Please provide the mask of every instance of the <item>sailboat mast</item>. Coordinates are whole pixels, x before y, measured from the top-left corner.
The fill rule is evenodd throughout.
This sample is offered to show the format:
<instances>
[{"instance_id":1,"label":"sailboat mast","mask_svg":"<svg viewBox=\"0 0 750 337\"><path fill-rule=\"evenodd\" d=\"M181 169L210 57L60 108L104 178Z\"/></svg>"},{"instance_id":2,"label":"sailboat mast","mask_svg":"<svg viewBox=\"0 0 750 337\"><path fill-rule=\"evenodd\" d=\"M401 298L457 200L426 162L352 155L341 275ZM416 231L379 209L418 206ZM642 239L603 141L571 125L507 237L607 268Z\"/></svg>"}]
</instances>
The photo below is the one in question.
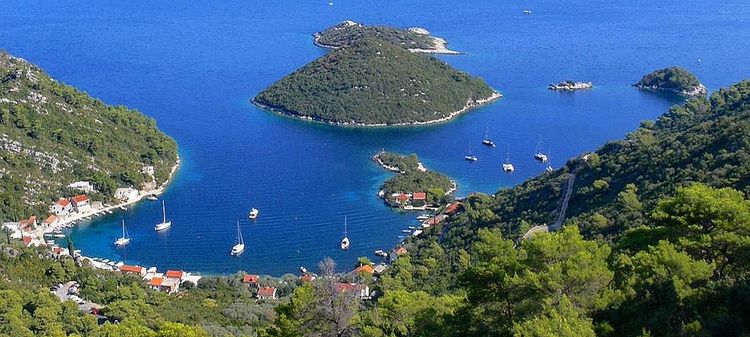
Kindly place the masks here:
<instances>
[{"instance_id":1,"label":"sailboat mast","mask_svg":"<svg viewBox=\"0 0 750 337\"><path fill-rule=\"evenodd\" d=\"M237 223L238 239L238 243L240 244L244 244L244 243L240 228L239 222L237 219Z\"/></svg>"},{"instance_id":2,"label":"sailboat mast","mask_svg":"<svg viewBox=\"0 0 750 337\"><path fill-rule=\"evenodd\" d=\"M165 204L164 200L162 201L163 211L163 223L166 222Z\"/></svg>"},{"instance_id":3,"label":"sailboat mast","mask_svg":"<svg viewBox=\"0 0 750 337\"><path fill-rule=\"evenodd\" d=\"M344 235L346 238L347 234L347 218L345 215L345 226Z\"/></svg>"},{"instance_id":4,"label":"sailboat mast","mask_svg":"<svg viewBox=\"0 0 750 337\"><path fill-rule=\"evenodd\" d=\"M124 219L122 219L122 224L123 238L125 238L127 236L126 233Z\"/></svg>"}]
</instances>

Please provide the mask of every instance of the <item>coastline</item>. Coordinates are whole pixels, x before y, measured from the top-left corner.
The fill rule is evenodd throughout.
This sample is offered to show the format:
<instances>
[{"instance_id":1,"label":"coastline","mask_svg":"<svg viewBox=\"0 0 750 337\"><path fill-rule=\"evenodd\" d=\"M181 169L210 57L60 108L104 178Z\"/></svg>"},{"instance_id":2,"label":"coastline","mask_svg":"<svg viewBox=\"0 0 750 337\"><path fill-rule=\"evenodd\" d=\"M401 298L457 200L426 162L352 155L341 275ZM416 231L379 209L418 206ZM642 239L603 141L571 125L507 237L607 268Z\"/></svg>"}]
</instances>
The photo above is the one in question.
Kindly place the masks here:
<instances>
[{"instance_id":1,"label":"coastline","mask_svg":"<svg viewBox=\"0 0 750 337\"><path fill-rule=\"evenodd\" d=\"M172 167L168 179L163 182L159 187L151 190L139 190L137 198L109 206L83 213L78 213L61 221L53 226L45 226L38 229L27 234L38 239L42 242L46 242L44 235L60 230L67 227L71 227L75 225L74 223L79 221L85 218L98 216L109 211L114 211L119 209L140 202L145 198L152 195L161 195L172 180L181 163L181 160L178 154L175 164Z\"/></svg>"},{"instance_id":2,"label":"coastline","mask_svg":"<svg viewBox=\"0 0 750 337\"><path fill-rule=\"evenodd\" d=\"M453 112L442 118L433 120L390 124L384 123L376 123L372 124L352 122L339 122L308 116L304 116L300 115L296 112L266 105L255 100L255 98L251 99L251 103L260 108L269 111L285 116L301 120L337 126L360 127L369 127L373 128L382 127L399 127L424 126L447 122L463 113L490 103L503 97L501 93L493 90L493 94L486 98L475 100L469 99L462 109Z\"/></svg>"},{"instance_id":3,"label":"coastline","mask_svg":"<svg viewBox=\"0 0 750 337\"><path fill-rule=\"evenodd\" d=\"M667 92L689 97L692 97L706 95L708 92L707 88L702 84L694 87L689 91L682 90L682 91L675 89L664 88L656 86L648 86L641 84L637 83L632 85L641 90L659 92Z\"/></svg>"},{"instance_id":4,"label":"coastline","mask_svg":"<svg viewBox=\"0 0 750 337\"><path fill-rule=\"evenodd\" d=\"M433 41L434 42L433 49L408 48L408 50L413 53L432 54L457 55L461 55L465 53L458 51L452 50L446 47L447 41L444 39L438 37L432 36L428 34ZM313 44L318 47L328 49L339 49L339 46L329 45L320 42L321 35L319 31L313 34Z\"/></svg>"}]
</instances>

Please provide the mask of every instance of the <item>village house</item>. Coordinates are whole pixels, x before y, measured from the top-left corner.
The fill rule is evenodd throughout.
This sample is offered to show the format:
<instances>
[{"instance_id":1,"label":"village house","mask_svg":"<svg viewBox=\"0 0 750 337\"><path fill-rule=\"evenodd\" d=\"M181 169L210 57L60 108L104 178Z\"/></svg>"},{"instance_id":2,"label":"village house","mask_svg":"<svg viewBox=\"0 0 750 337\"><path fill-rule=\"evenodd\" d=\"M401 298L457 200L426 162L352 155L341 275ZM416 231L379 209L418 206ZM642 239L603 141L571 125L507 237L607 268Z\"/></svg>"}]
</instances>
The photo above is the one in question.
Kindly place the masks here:
<instances>
[{"instance_id":1,"label":"village house","mask_svg":"<svg viewBox=\"0 0 750 337\"><path fill-rule=\"evenodd\" d=\"M440 214L426 220L422 222L422 226L426 228L432 226L432 225L436 225L444 221L448 218L448 215L444 214Z\"/></svg>"},{"instance_id":2,"label":"village house","mask_svg":"<svg viewBox=\"0 0 750 337\"><path fill-rule=\"evenodd\" d=\"M94 187L90 182L84 181L80 181L69 184L68 187L75 190L78 190L85 193L94 193L95 191Z\"/></svg>"},{"instance_id":3,"label":"village house","mask_svg":"<svg viewBox=\"0 0 750 337\"><path fill-rule=\"evenodd\" d=\"M387 270L388 266L388 265L384 263L381 263L375 266L373 271L375 275L380 275L384 273Z\"/></svg>"},{"instance_id":4,"label":"village house","mask_svg":"<svg viewBox=\"0 0 750 337\"><path fill-rule=\"evenodd\" d=\"M53 204L50 208L50 212L58 216L64 216L68 214L73 210L73 206L69 199L61 198L58 201Z\"/></svg>"},{"instance_id":5,"label":"village house","mask_svg":"<svg viewBox=\"0 0 750 337\"><path fill-rule=\"evenodd\" d=\"M54 246L51 251L53 256L53 257L58 259L64 256L68 256L70 255L69 250L58 246Z\"/></svg>"},{"instance_id":6,"label":"village house","mask_svg":"<svg viewBox=\"0 0 750 337\"><path fill-rule=\"evenodd\" d=\"M304 283L307 282L312 282L315 280L315 276L314 276L310 274L304 274L299 277L300 281Z\"/></svg>"},{"instance_id":7,"label":"village house","mask_svg":"<svg viewBox=\"0 0 750 337\"><path fill-rule=\"evenodd\" d=\"M179 289L180 284L180 280L179 279L169 278L163 278L160 286L160 290L165 291L168 293L174 293L178 291Z\"/></svg>"},{"instance_id":8,"label":"village house","mask_svg":"<svg viewBox=\"0 0 750 337\"><path fill-rule=\"evenodd\" d=\"M22 230L28 231L32 230L38 225L36 216L32 216L27 219L26 219L19 221L19 228Z\"/></svg>"},{"instance_id":9,"label":"village house","mask_svg":"<svg viewBox=\"0 0 750 337\"><path fill-rule=\"evenodd\" d=\"M76 212L81 213L89 212L91 210L91 206L89 197L86 195L76 195L70 200Z\"/></svg>"},{"instance_id":10,"label":"village house","mask_svg":"<svg viewBox=\"0 0 750 337\"><path fill-rule=\"evenodd\" d=\"M136 275L141 277L145 277L146 273L146 268L138 266L132 265L123 265L120 267L120 271L124 274Z\"/></svg>"},{"instance_id":11,"label":"village house","mask_svg":"<svg viewBox=\"0 0 750 337\"><path fill-rule=\"evenodd\" d=\"M59 218L55 215L49 215L45 220L43 223L44 226L54 226L58 224L59 222Z\"/></svg>"},{"instance_id":12,"label":"village house","mask_svg":"<svg viewBox=\"0 0 750 337\"><path fill-rule=\"evenodd\" d=\"M257 295L258 299L264 300L273 299L277 299L277 288L273 287L269 287L265 286L258 289Z\"/></svg>"},{"instance_id":13,"label":"village house","mask_svg":"<svg viewBox=\"0 0 750 337\"><path fill-rule=\"evenodd\" d=\"M363 264L352 271L356 274L365 273L369 274L373 274L374 272L374 267L368 264Z\"/></svg>"},{"instance_id":14,"label":"village house","mask_svg":"<svg viewBox=\"0 0 750 337\"><path fill-rule=\"evenodd\" d=\"M337 293L350 292L354 293L360 300L370 299L370 291L368 286L363 284L353 283L335 283L334 287Z\"/></svg>"},{"instance_id":15,"label":"village house","mask_svg":"<svg viewBox=\"0 0 750 337\"><path fill-rule=\"evenodd\" d=\"M257 287L258 285L259 279L259 275L252 275L248 274L243 277L242 282L244 284L246 284L250 286Z\"/></svg>"},{"instance_id":16,"label":"village house","mask_svg":"<svg viewBox=\"0 0 750 337\"><path fill-rule=\"evenodd\" d=\"M410 197L409 195L402 193L394 193L393 197L399 204L404 205L407 203Z\"/></svg>"},{"instance_id":17,"label":"village house","mask_svg":"<svg viewBox=\"0 0 750 337\"><path fill-rule=\"evenodd\" d=\"M426 201L426 193L424 192L414 192L412 196L413 201L416 202L421 202L423 205Z\"/></svg>"},{"instance_id":18,"label":"village house","mask_svg":"<svg viewBox=\"0 0 750 337\"><path fill-rule=\"evenodd\" d=\"M179 270L167 270L167 271L164 276L166 277L164 278L168 278L177 280L181 282L185 274L183 271Z\"/></svg>"},{"instance_id":19,"label":"village house","mask_svg":"<svg viewBox=\"0 0 750 337\"><path fill-rule=\"evenodd\" d=\"M461 205L462 207L462 203L458 201L454 201L447 206L443 212L445 214L450 216L455 214L459 212Z\"/></svg>"}]
</instances>

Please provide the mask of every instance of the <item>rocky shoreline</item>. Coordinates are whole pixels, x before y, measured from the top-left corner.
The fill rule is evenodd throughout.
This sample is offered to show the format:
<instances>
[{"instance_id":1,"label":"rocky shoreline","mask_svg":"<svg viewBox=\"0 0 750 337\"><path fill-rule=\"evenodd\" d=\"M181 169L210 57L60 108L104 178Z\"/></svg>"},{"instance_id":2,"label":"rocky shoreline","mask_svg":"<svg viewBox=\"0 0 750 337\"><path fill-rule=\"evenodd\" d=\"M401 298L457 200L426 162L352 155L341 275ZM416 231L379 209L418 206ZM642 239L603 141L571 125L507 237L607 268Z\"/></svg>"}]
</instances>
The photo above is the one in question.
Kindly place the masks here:
<instances>
[{"instance_id":1,"label":"rocky shoreline","mask_svg":"<svg viewBox=\"0 0 750 337\"><path fill-rule=\"evenodd\" d=\"M413 33L429 36L433 43L433 48L431 49L409 48L408 50L414 53L437 54L458 55L463 54L462 52L451 50L447 48L447 41L442 38L431 36L429 31L420 27L409 27L407 30ZM319 41L322 37L322 31L313 34L313 44L319 47L329 49L339 49L339 46L325 44ZM337 25L344 27L352 25L362 25L350 20L346 20Z\"/></svg>"},{"instance_id":2,"label":"rocky shoreline","mask_svg":"<svg viewBox=\"0 0 750 337\"><path fill-rule=\"evenodd\" d=\"M570 80L566 80L555 84L553 83L549 84L548 89L555 91L573 91L591 89L593 86L592 82L575 82Z\"/></svg>"},{"instance_id":3,"label":"rocky shoreline","mask_svg":"<svg viewBox=\"0 0 750 337\"><path fill-rule=\"evenodd\" d=\"M297 119L331 125L341 126L362 127L383 127L422 126L447 122L465 112L469 110L477 108L490 103L503 97L499 92L493 90L493 94L486 98L475 100L469 99L463 108L454 112L443 118L432 120L389 124L385 123L377 123L373 124L352 122L340 122L307 116L303 116L296 112L277 107L269 106L259 102L253 98L251 103L264 110L270 111L281 115Z\"/></svg>"},{"instance_id":4,"label":"rocky shoreline","mask_svg":"<svg viewBox=\"0 0 750 337\"><path fill-rule=\"evenodd\" d=\"M634 84L634 86L642 90L657 91L661 91L670 92L685 96L699 96L706 95L708 91L706 87L702 84L693 87L689 90L680 90L669 88L663 88L655 85L649 86L638 84Z\"/></svg>"}]
</instances>

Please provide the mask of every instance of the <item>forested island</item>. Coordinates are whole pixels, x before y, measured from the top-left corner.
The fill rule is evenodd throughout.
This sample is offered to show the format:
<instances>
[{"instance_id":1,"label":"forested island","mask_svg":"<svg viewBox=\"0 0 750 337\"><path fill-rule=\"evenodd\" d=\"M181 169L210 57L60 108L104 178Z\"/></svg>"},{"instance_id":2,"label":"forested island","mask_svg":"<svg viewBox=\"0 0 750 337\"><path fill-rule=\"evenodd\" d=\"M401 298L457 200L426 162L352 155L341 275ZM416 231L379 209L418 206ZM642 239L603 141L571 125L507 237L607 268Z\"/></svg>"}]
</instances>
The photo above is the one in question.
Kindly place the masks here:
<instances>
[{"instance_id":1,"label":"forested island","mask_svg":"<svg viewBox=\"0 0 750 337\"><path fill-rule=\"evenodd\" d=\"M373 157L374 161L387 170L399 173L386 181L381 188L379 194L387 203L393 207L408 209L431 207L436 207L450 201L456 188L455 184L447 175L429 170L423 166L415 154L403 155L387 152L380 152Z\"/></svg>"},{"instance_id":2,"label":"forested island","mask_svg":"<svg viewBox=\"0 0 750 337\"><path fill-rule=\"evenodd\" d=\"M107 105L70 86L62 84L49 77L44 71L22 59L0 51L0 146L3 150L0 159L0 198L3 204L0 208L0 217L7 219L21 219L33 214L43 216L51 202L78 192L67 186L78 181L90 182L95 190L93 197L102 200L111 199L117 187L153 188L165 182L178 161L176 143L157 128L154 120L126 107Z\"/></svg>"},{"instance_id":3,"label":"forested island","mask_svg":"<svg viewBox=\"0 0 750 337\"><path fill-rule=\"evenodd\" d=\"M702 84L695 75L683 68L677 67L671 67L657 70L646 75L634 85L640 89L666 91L672 92L687 96L705 95L707 91L706 87Z\"/></svg>"},{"instance_id":4,"label":"forested island","mask_svg":"<svg viewBox=\"0 0 750 337\"><path fill-rule=\"evenodd\" d=\"M414 27L406 29L401 29L384 26L372 26L364 25L348 20L326 29L313 35L315 44L321 47L337 49L353 43L364 38L375 38L389 42L413 52L448 54L458 54L458 52L450 50L446 47L447 42L444 39L436 37L430 35L429 31L422 28Z\"/></svg>"},{"instance_id":5,"label":"forested island","mask_svg":"<svg viewBox=\"0 0 750 337\"><path fill-rule=\"evenodd\" d=\"M444 62L429 56L411 52L385 39L366 35L341 44L341 48L336 49L276 82L255 97L252 101L260 107L290 116L310 120L341 125L374 126L419 125L446 121L470 109L502 97L482 80L454 69Z\"/></svg>"}]
</instances>

